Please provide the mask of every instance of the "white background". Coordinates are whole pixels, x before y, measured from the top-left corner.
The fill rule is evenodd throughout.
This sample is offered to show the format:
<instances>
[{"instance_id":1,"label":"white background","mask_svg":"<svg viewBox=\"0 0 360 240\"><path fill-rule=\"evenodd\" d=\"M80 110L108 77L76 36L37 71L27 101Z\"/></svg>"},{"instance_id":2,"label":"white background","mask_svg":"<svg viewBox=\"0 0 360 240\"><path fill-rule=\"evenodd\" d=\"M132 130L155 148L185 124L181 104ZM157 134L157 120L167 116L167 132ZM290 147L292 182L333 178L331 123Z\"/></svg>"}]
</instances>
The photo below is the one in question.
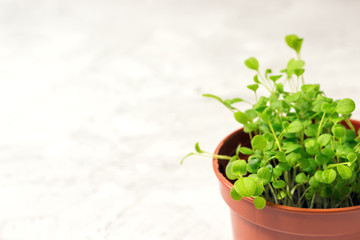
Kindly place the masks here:
<instances>
[{"instance_id":1,"label":"white background","mask_svg":"<svg viewBox=\"0 0 360 240\"><path fill-rule=\"evenodd\" d=\"M1 0L0 5L0 240L41 239L92 240L153 240L220 240L231 239L231 226L228 208L220 197L217 180L212 170L210 159L196 158L188 159L183 166L178 165L182 156L193 150L194 143L199 141L204 149L213 151L219 141L240 126L233 119L229 111L214 101L200 97L202 93L214 93L226 98L240 97L253 101L253 96L245 86L251 83L253 74L244 67L243 61L250 56L257 57L263 70L268 66L279 72L294 55L284 42L284 36L293 32L304 38L302 55L306 62L305 80L309 83L320 83L327 95L334 98L353 98L360 107L360 70L360 1L307 1L171 0L114 0L90 1L86 0L30 1ZM353 118L360 118L359 106Z\"/></svg>"}]
</instances>

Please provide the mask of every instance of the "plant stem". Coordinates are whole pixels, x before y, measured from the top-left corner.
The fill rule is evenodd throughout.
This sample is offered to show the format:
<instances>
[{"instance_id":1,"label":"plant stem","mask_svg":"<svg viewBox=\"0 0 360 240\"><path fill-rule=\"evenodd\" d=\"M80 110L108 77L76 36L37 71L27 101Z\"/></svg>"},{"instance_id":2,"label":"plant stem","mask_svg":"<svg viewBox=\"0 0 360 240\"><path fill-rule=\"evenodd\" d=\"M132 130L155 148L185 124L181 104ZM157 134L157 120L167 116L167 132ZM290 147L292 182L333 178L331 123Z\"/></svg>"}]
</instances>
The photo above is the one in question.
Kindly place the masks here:
<instances>
[{"instance_id":1,"label":"plant stem","mask_svg":"<svg viewBox=\"0 0 360 240\"><path fill-rule=\"evenodd\" d=\"M314 203L316 195L317 194L314 194L312 200L311 199L311 204L309 208L311 208L309 209L313 208Z\"/></svg>"},{"instance_id":2,"label":"plant stem","mask_svg":"<svg viewBox=\"0 0 360 240\"><path fill-rule=\"evenodd\" d=\"M275 203L278 204L278 201L277 196L274 191L274 190L271 185L270 183L269 186L269 187L274 197Z\"/></svg>"},{"instance_id":3,"label":"plant stem","mask_svg":"<svg viewBox=\"0 0 360 240\"><path fill-rule=\"evenodd\" d=\"M270 86L267 85L267 81L266 80L258 70L257 72L258 74L262 81L263 82L261 82L264 87L271 93L273 92L271 89L271 83Z\"/></svg>"},{"instance_id":4,"label":"plant stem","mask_svg":"<svg viewBox=\"0 0 360 240\"><path fill-rule=\"evenodd\" d=\"M345 121L347 124L351 129L351 130L355 132L355 129L353 125L350 121L348 117L347 118L346 116Z\"/></svg>"},{"instance_id":5,"label":"plant stem","mask_svg":"<svg viewBox=\"0 0 360 240\"><path fill-rule=\"evenodd\" d=\"M280 143L277 137L272 125L270 121L268 121L268 124L270 128L275 139L277 145L279 149L279 151L282 151Z\"/></svg>"},{"instance_id":6,"label":"plant stem","mask_svg":"<svg viewBox=\"0 0 360 240\"><path fill-rule=\"evenodd\" d=\"M221 160L231 160L232 158L232 157L221 155L214 154L210 154L210 156L212 156L214 158Z\"/></svg>"},{"instance_id":7,"label":"plant stem","mask_svg":"<svg viewBox=\"0 0 360 240\"><path fill-rule=\"evenodd\" d=\"M317 133L317 138L318 138L320 134L323 121L325 117L326 113L324 112L322 116L321 121L320 121Z\"/></svg>"},{"instance_id":8,"label":"plant stem","mask_svg":"<svg viewBox=\"0 0 360 240\"><path fill-rule=\"evenodd\" d=\"M309 189L310 188L306 188L302 195L301 196L298 201L297 206L300 207L301 200L302 200L306 193Z\"/></svg>"}]
</instances>

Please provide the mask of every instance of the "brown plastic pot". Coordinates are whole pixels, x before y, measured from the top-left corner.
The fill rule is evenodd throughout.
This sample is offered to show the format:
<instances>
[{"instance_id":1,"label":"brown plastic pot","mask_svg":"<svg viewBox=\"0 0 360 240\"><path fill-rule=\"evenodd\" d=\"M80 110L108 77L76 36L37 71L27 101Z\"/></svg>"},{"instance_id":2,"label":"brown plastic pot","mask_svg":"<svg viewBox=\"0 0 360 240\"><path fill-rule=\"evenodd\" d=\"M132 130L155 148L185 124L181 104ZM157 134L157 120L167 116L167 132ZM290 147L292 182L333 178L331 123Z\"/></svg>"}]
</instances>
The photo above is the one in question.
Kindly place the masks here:
<instances>
[{"instance_id":1,"label":"brown plastic pot","mask_svg":"<svg viewBox=\"0 0 360 240\"><path fill-rule=\"evenodd\" d=\"M324 209L314 209L298 208L278 205L268 202L264 209L259 210L254 207L252 198L244 198L240 201L236 201L231 198L229 192L233 185L224 175L225 169L227 163L221 160L213 159L213 165L216 175L220 182L220 190L222 196L231 209L231 215L234 240L360 240L360 206L342 208ZM214 153L231 156L235 154L235 150L238 144L249 145L248 135L241 129L232 133L221 142ZM360 126L360 121L351 120L357 132Z\"/></svg>"}]
</instances>

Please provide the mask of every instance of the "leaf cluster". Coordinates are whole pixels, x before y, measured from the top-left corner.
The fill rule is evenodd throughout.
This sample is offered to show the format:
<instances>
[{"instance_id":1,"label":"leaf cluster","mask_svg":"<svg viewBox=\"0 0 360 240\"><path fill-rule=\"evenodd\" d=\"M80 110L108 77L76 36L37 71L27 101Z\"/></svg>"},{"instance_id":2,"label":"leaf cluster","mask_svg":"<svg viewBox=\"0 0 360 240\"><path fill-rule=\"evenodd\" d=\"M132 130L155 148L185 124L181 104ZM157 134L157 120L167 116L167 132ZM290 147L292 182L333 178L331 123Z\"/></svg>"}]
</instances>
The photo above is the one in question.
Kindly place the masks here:
<instances>
[{"instance_id":1,"label":"leaf cluster","mask_svg":"<svg viewBox=\"0 0 360 240\"><path fill-rule=\"evenodd\" d=\"M291 59L287 62L286 67L277 74L273 74L271 69L266 69L263 75L260 69L260 65L257 59L252 57L245 61L245 66L254 71L254 83L246 87L255 93L256 102L244 111L239 110L235 105L241 102L248 102L239 98L224 100L217 96L204 93L205 97L213 98L225 105L233 114L235 120L243 125L243 131L249 134L250 145L239 145L234 156L218 156L202 151L196 144L196 154L216 157L220 159L229 160L226 169L226 175L229 179L235 181L230 193L233 199L240 200L244 197L250 197L254 199L254 205L259 209L265 208L266 200L278 204L297 207L310 208L331 208L353 206L359 204L360 188L360 168L359 163L360 155L360 139L357 135L354 127L349 119L355 108L355 104L353 100L347 98L339 100L335 100L326 96L318 84L304 84L304 67L305 63L300 57L300 52L303 40L295 35L289 35L285 37L286 44L295 51L297 57ZM270 95L258 98L256 92L260 86L268 90Z\"/></svg>"}]
</instances>

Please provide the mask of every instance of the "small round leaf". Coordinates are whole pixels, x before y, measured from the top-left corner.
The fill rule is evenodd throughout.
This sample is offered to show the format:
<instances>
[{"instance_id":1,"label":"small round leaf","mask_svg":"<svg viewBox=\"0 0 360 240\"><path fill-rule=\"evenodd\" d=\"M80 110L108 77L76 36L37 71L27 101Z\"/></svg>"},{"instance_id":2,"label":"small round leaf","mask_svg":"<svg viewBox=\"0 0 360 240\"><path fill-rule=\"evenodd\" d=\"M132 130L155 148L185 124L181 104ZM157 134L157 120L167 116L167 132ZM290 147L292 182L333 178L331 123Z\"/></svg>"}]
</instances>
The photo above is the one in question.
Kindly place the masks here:
<instances>
[{"instance_id":1,"label":"small round leaf","mask_svg":"<svg viewBox=\"0 0 360 240\"><path fill-rule=\"evenodd\" d=\"M234 117L236 120L237 121L242 124L247 124L249 121L248 116L244 113L240 111L238 111L234 113Z\"/></svg>"},{"instance_id":2,"label":"small round leaf","mask_svg":"<svg viewBox=\"0 0 360 240\"><path fill-rule=\"evenodd\" d=\"M234 187L232 187L232 189L230 191L230 195L232 198L233 199L239 201L242 199L242 196L237 193Z\"/></svg>"},{"instance_id":3,"label":"small round leaf","mask_svg":"<svg viewBox=\"0 0 360 240\"><path fill-rule=\"evenodd\" d=\"M256 181L252 178L246 177L238 179L234 184L234 187L237 193L242 196L245 197L252 197L256 190Z\"/></svg>"},{"instance_id":4,"label":"small round leaf","mask_svg":"<svg viewBox=\"0 0 360 240\"><path fill-rule=\"evenodd\" d=\"M232 161L231 171L233 175L245 175L247 172L247 164L245 160L237 160L233 162Z\"/></svg>"},{"instance_id":5,"label":"small round leaf","mask_svg":"<svg viewBox=\"0 0 360 240\"><path fill-rule=\"evenodd\" d=\"M266 167L264 167L260 168L257 172L257 176L261 179L270 179L271 175L271 174L270 170Z\"/></svg>"},{"instance_id":6,"label":"small round leaf","mask_svg":"<svg viewBox=\"0 0 360 240\"><path fill-rule=\"evenodd\" d=\"M274 181L272 184L274 188L284 188L286 184L285 183L283 180L276 180L278 181Z\"/></svg>"},{"instance_id":7,"label":"small round leaf","mask_svg":"<svg viewBox=\"0 0 360 240\"><path fill-rule=\"evenodd\" d=\"M335 170L331 169L326 169L328 170L323 171L322 176L323 182L326 183L330 184L331 183L335 180L337 175Z\"/></svg>"},{"instance_id":8,"label":"small round leaf","mask_svg":"<svg viewBox=\"0 0 360 240\"><path fill-rule=\"evenodd\" d=\"M337 106L336 107L336 112L338 112L340 114L348 114L352 113L355 109L355 105L354 101L348 98L345 98L338 102Z\"/></svg>"},{"instance_id":9,"label":"small round leaf","mask_svg":"<svg viewBox=\"0 0 360 240\"><path fill-rule=\"evenodd\" d=\"M259 64L256 58L252 57L251 57L246 60L245 61L245 65L250 69L258 71L259 67Z\"/></svg>"},{"instance_id":10,"label":"small round leaf","mask_svg":"<svg viewBox=\"0 0 360 240\"><path fill-rule=\"evenodd\" d=\"M286 128L287 132L292 133L296 133L301 131L303 127L301 122L298 120L296 120L290 124L287 128L287 130Z\"/></svg>"},{"instance_id":11,"label":"small round leaf","mask_svg":"<svg viewBox=\"0 0 360 240\"><path fill-rule=\"evenodd\" d=\"M329 134L324 134L320 135L318 139L317 140L317 141L322 147L327 145L331 139L331 135Z\"/></svg>"},{"instance_id":12,"label":"small round leaf","mask_svg":"<svg viewBox=\"0 0 360 240\"><path fill-rule=\"evenodd\" d=\"M252 85L248 85L247 88L255 92L256 92L259 86L258 84L250 84Z\"/></svg>"},{"instance_id":13,"label":"small round leaf","mask_svg":"<svg viewBox=\"0 0 360 240\"><path fill-rule=\"evenodd\" d=\"M255 153L254 152L252 149L245 147L240 147L239 150L242 154L246 155L250 155Z\"/></svg>"},{"instance_id":14,"label":"small round leaf","mask_svg":"<svg viewBox=\"0 0 360 240\"><path fill-rule=\"evenodd\" d=\"M295 180L297 183L301 184L306 182L307 178L305 174L306 173L300 173L296 175Z\"/></svg>"},{"instance_id":15,"label":"small round leaf","mask_svg":"<svg viewBox=\"0 0 360 240\"><path fill-rule=\"evenodd\" d=\"M266 206L266 202L264 198L260 197L256 197L255 199L254 197L254 206L258 209L262 209Z\"/></svg>"},{"instance_id":16,"label":"small round leaf","mask_svg":"<svg viewBox=\"0 0 360 240\"><path fill-rule=\"evenodd\" d=\"M266 148L267 144L266 139L261 135L257 135L252 139L251 144L253 148L254 149L258 150L262 150Z\"/></svg>"},{"instance_id":17,"label":"small round leaf","mask_svg":"<svg viewBox=\"0 0 360 240\"><path fill-rule=\"evenodd\" d=\"M347 179L351 177L352 176L352 172L350 168L347 166L342 165L338 165L337 168L337 170L339 174L343 179Z\"/></svg>"}]
</instances>

